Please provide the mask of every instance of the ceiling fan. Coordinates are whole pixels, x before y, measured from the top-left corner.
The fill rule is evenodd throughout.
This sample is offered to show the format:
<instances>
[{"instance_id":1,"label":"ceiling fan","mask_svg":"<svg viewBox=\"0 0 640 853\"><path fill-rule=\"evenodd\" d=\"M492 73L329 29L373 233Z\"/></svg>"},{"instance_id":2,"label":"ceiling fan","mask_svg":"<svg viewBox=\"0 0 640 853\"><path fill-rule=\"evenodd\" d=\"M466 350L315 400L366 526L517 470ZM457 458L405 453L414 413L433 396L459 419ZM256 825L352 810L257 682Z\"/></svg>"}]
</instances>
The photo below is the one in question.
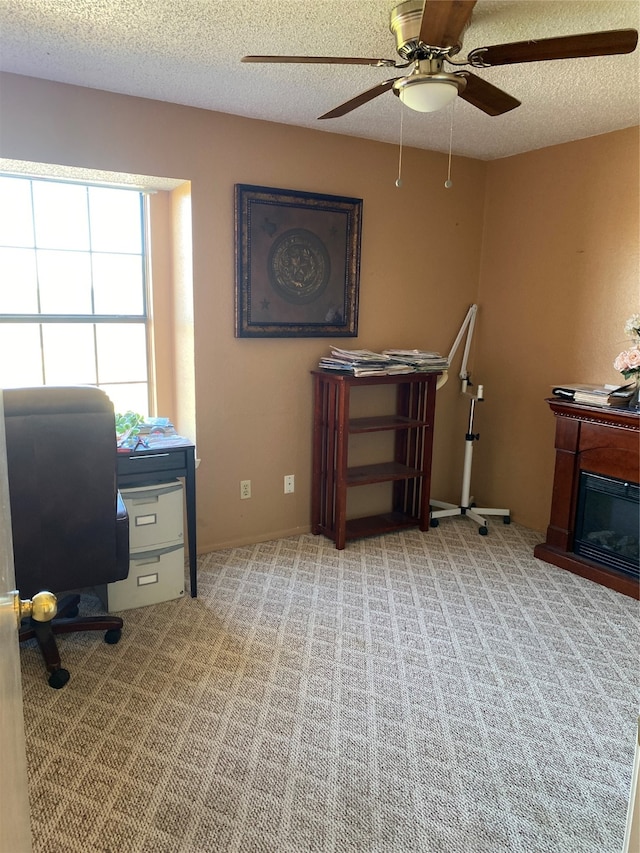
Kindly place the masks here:
<instances>
[{"instance_id":1,"label":"ceiling fan","mask_svg":"<svg viewBox=\"0 0 640 853\"><path fill-rule=\"evenodd\" d=\"M517 63L632 53L637 45L638 33L634 28L558 37L481 47L471 50L465 60L454 59L462 48L462 35L469 22L476 0L405 0L391 10L390 29L396 40L396 50L402 60L348 57L298 56L244 56L241 62L262 63L316 63L366 65L377 67L411 68L409 75L390 78L363 92L319 117L325 119L341 117L389 90L399 97L408 107L423 112L431 112L442 108L457 96L491 116L501 115L519 106L520 101L468 70L443 71L443 62L457 67L469 65L477 69Z\"/></svg>"}]
</instances>

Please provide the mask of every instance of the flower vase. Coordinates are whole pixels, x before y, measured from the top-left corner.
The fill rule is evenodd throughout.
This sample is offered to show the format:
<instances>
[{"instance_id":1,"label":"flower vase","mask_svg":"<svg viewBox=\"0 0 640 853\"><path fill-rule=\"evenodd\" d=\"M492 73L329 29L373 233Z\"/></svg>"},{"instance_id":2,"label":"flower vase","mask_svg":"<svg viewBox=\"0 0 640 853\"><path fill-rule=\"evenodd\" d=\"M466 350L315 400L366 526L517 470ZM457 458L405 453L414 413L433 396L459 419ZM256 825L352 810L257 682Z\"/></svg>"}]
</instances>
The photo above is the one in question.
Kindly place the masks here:
<instances>
[{"instance_id":1,"label":"flower vase","mask_svg":"<svg viewBox=\"0 0 640 853\"><path fill-rule=\"evenodd\" d=\"M633 393L630 399L628 404L629 410L633 411L640 412L640 374L635 374L633 378L635 385Z\"/></svg>"}]
</instances>

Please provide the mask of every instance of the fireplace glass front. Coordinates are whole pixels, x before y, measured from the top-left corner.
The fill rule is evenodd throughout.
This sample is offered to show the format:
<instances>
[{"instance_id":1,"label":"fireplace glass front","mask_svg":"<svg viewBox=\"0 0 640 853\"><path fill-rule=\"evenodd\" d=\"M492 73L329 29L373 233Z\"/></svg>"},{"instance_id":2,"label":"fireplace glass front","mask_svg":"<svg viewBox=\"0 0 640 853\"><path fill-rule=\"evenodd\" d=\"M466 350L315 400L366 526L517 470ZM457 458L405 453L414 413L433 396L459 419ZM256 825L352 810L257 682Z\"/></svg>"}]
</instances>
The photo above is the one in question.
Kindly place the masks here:
<instances>
[{"instance_id":1,"label":"fireplace glass front","mask_svg":"<svg viewBox=\"0 0 640 853\"><path fill-rule=\"evenodd\" d=\"M640 538L640 485L583 471L580 477L573 552L636 579L640 576L639 542Z\"/></svg>"}]
</instances>

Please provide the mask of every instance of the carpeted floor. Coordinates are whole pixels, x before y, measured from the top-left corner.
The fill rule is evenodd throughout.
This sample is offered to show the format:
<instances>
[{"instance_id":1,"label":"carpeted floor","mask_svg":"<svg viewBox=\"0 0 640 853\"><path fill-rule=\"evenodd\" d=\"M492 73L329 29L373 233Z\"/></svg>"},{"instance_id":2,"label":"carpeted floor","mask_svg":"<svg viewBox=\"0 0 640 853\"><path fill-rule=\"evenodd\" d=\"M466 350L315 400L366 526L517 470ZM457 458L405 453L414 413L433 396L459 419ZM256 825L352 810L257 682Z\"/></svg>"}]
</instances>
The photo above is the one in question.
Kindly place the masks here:
<instances>
[{"instance_id":1,"label":"carpeted floor","mask_svg":"<svg viewBox=\"0 0 640 853\"><path fill-rule=\"evenodd\" d=\"M636 601L533 558L533 546L543 537L520 526L496 524L481 538L474 523L463 518L446 520L426 534L412 531L353 542L341 553L325 538L308 535L213 553L199 558L199 596L124 612L125 629L119 646L107 646L96 633L60 637L63 660L73 675L64 690L49 689L37 649L30 643L21 649L35 853L198 853L303 853L619 853L622 846L638 707L638 610Z\"/></svg>"}]
</instances>

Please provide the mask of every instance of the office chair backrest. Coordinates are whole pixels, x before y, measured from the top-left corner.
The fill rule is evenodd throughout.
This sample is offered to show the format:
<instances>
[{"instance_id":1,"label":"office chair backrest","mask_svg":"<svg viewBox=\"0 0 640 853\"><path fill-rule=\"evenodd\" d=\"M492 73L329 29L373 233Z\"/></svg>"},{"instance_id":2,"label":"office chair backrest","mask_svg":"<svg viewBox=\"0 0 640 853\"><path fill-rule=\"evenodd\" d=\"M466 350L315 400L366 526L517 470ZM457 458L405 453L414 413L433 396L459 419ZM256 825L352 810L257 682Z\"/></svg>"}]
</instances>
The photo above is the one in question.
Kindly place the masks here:
<instances>
[{"instance_id":1,"label":"office chair backrest","mask_svg":"<svg viewBox=\"0 0 640 853\"><path fill-rule=\"evenodd\" d=\"M116 566L116 442L113 404L105 393L93 386L44 387L8 389L3 392L7 448L7 456L16 580L21 597L30 597L43 588L57 593L114 581Z\"/></svg>"}]
</instances>

